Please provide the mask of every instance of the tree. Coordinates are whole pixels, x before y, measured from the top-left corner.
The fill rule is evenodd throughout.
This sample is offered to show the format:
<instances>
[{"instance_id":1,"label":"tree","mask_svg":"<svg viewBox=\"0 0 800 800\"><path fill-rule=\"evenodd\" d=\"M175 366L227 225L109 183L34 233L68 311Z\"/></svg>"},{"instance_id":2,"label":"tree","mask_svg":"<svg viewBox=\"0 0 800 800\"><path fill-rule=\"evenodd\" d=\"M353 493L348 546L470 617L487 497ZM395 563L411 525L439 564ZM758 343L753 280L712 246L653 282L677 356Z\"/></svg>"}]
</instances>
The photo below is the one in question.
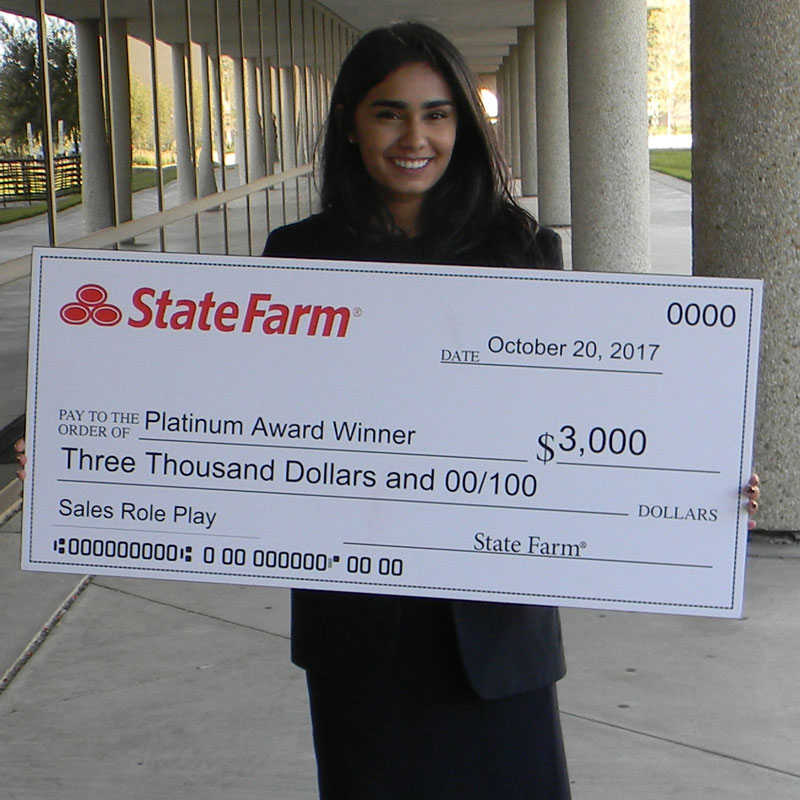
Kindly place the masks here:
<instances>
[{"instance_id":1,"label":"tree","mask_svg":"<svg viewBox=\"0 0 800 800\"><path fill-rule=\"evenodd\" d=\"M154 140L153 97L150 84L146 84L141 78L132 74L130 80L130 93L132 144L134 150L153 152L155 147ZM158 87L158 107L159 133L162 155L174 149L173 120L173 94L171 86L159 82Z\"/></svg>"},{"instance_id":2,"label":"tree","mask_svg":"<svg viewBox=\"0 0 800 800\"><path fill-rule=\"evenodd\" d=\"M672 134L676 130L678 113L681 107L688 107L690 95L690 28L688 0L663 0L662 6L648 9L648 101L651 117L661 123L666 123L667 131Z\"/></svg>"},{"instance_id":3,"label":"tree","mask_svg":"<svg viewBox=\"0 0 800 800\"><path fill-rule=\"evenodd\" d=\"M43 111L41 98L40 69L37 28L33 22L24 21L12 22L5 19L0 22L0 37L3 41L3 50L0 59L0 139L6 139L16 153L22 153L27 145L27 123L31 124L34 137L40 140L43 130ZM77 65L74 29L67 23L48 18L48 58L53 130L52 134L56 137L58 120L63 120L65 135L74 140L79 132L77 82Z\"/></svg>"}]
</instances>

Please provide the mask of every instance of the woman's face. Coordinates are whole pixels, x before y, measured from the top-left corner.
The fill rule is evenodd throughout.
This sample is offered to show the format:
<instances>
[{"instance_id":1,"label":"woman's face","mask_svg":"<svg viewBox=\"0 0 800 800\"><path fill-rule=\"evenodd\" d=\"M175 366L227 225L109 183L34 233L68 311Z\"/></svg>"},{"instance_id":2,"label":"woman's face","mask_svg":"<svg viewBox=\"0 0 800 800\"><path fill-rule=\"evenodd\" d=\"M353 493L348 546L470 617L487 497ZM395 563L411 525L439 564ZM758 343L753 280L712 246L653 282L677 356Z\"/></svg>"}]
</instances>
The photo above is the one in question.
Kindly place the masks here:
<instances>
[{"instance_id":1,"label":"woman's face","mask_svg":"<svg viewBox=\"0 0 800 800\"><path fill-rule=\"evenodd\" d=\"M371 89L357 105L350 139L357 143L366 170L377 186L378 192L398 222L413 208L418 212L425 194L440 180L450 161L456 139L457 117L455 101L448 85L440 73L424 62L415 62L399 67Z\"/></svg>"}]
</instances>

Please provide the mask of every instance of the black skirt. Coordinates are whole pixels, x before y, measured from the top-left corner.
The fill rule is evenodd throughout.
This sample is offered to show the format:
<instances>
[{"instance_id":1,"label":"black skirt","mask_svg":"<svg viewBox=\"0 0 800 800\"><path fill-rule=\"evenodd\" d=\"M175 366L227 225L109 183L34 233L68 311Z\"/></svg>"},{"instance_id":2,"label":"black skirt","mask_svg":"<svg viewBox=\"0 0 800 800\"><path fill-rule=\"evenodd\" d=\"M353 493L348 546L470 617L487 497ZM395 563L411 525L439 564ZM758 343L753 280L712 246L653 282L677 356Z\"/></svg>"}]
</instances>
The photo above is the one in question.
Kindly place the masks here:
<instances>
[{"instance_id":1,"label":"black skirt","mask_svg":"<svg viewBox=\"0 0 800 800\"><path fill-rule=\"evenodd\" d=\"M556 800L569 800L570 794L555 685L500 700L482 700L470 689L458 653L452 614L446 602L410 598L404 602L398 651L390 665L367 675L344 676L307 673L321 800Z\"/></svg>"}]
</instances>

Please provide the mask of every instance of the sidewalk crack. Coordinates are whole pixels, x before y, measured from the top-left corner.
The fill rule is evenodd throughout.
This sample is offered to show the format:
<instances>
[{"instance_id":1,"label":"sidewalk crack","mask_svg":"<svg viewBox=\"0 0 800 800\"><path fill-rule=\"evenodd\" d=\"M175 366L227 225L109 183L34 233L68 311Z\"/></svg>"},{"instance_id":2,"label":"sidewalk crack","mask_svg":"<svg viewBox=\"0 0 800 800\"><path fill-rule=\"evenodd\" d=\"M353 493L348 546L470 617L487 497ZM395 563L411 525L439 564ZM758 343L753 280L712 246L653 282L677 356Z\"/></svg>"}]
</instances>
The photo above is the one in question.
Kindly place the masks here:
<instances>
[{"instance_id":1,"label":"sidewalk crack","mask_svg":"<svg viewBox=\"0 0 800 800\"><path fill-rule=\"evenodd\" d=\"M141 594L116 587L112 587L98 582L97 577L92 584L99 588L160 605L169 608L227 624L289 641L290 636L271 631L255 626L189 608L176 604L148 597Z\"/></svg>"},{"instance_id":2,"label":"sidewalk crack","mask_svg":"<svg viewBox=\"0 0 800 800\"><path fill-rule=\"evenodd\" d=\"M597 724L606 727L684 748L733 761L745 765L754 767L800 780L799 773L768 765L738 756L709 748L680 741L669 737L651 733L622 725L571 712L567 712L562 709L561 714L566 717Z\"/></svg>"}]
</instances>

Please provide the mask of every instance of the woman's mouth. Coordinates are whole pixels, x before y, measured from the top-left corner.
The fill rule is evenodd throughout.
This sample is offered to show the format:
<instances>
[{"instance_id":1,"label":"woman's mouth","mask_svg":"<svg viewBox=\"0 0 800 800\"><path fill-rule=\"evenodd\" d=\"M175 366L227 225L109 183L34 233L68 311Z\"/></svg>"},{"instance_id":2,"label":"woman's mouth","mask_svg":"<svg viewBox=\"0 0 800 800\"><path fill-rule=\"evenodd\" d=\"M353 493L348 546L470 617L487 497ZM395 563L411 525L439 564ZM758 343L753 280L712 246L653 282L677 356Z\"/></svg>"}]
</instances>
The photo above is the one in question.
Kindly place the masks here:
<instances>
[{"instance_id":1,"label":"woman's mouth","mask_svg":"<svg viewBox=\"0 0 800 800\"><path fill-rule=\"evenodd\" d=\"M418 170L422 169L429 164L432 158L411 159L403 159L395 158L391 160L395 165L403 169L410 170Z\"/></svg>"}]
</instances>

